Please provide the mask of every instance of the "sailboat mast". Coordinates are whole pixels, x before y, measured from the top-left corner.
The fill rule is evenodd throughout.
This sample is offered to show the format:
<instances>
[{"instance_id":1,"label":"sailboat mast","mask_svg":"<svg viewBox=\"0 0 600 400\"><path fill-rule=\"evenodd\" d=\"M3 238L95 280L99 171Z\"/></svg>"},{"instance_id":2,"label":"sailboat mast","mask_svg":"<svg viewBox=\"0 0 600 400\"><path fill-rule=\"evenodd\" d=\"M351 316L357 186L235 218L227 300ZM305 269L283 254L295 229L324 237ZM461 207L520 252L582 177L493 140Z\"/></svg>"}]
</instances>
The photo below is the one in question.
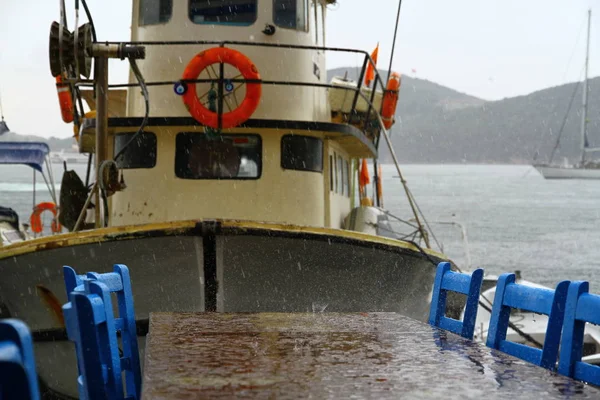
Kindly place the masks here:
<instances>
[{"instance_id":1,"label":"sailboat mast","mask_svg":"<svg viewBox=\"0 0 600 400\"><path fill-rule=\"evenodd\" d=\"M591 11L589 8L588 13L587 40L586 45L585 72L585 76L583 90L583 94L582 105L583 109L582 112L581 135L581 166L583 167L585 161L585 157L587 130L587 124L588 82L589 51L590 37Z\"/></svg>"}]
</instances>

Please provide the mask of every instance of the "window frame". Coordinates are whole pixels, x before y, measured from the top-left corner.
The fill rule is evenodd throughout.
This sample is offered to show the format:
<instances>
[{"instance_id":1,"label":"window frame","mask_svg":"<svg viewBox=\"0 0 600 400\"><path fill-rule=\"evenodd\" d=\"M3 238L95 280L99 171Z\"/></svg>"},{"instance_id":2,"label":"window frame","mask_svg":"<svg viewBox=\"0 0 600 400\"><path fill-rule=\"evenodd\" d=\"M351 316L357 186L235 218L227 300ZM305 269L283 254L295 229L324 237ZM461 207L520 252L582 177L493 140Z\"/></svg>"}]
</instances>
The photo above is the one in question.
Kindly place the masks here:
<instances>
[{"instance_id":1,"label":"window frame","mask_svg":"<svg viewBox=\"0 0 600 400\"><path fill-rule=\"evenodd\" d=\"M313 0L296 0L296 7L300 1L304 3L304 29L291 28L277 24L275 15L276 11L275 2L278 0L272 0L271 5L272 3L272 16L273 24L278 28L299 32L303 32L306 33L310 32L310 12L311 4Z\"/></svg>"},{"instance_id":2,"label":"window frame","mask_svg":"<svg viewBox=\"0 0 600 400\"><path fill-rule=\"evenodd\" d=\"M170 11L167 20L163 22L149 23L142 23L142 6L146 0L140 0L138 7L138 26L141 27L149 26L164 25L168 24L171 20L173 16L173 2L178 0L168 0L166 1L170 1ZM164 0L158 0L159 2Z\"/></svg>"},{"instance_id":3,"label":"window frame","mask_svg":"<svg viewBox=\"0 0 600 400\"><path fill-rule=\"evenodd\" d=\"M155 168L157 164L158 154L158 145L157 136L154 132L148 131L142 131L141 136L143 136L147 134L152 136L154 143L154 154L153 163L151 166L133 167L126 167L119 165L119 161L117 161L117 167L120 169L126 169L130 170L141 169L150 169ZM116 148L117 141L117 137L125 135L131 135L131 137L123 144L127 144L128 140L130 140L133 136L137 134L137 132L118 132L114 134L113 145L113 154L117 155L117 152L121 151L121 148L119 149ZM124 156L127 152L127 149L124 154Z\"/></svg>"},{"instance_id":4,"label":"window frame","mask_svg":"<svg viewBox=\"0 0 600 400\"><path fill-rule=\"evenodd\" d=\"M196 25L205 25L226 26L249 27L255 25L258 20L258 16L259 8L258 6L259 0L254 0L256 9L254 15L254 20L250 23L228 22L196 22L192 17L191 4L192 0L187 0L187 12L188 20L192 23Z\"/></svg>"},{"instance_id":5,"label":"window frame","mask_svg":"<svg viewBox=\"0 0 600 400\"><path fill-rule=\"evenodd\" d=\"M246 137L250 136L258 138L258 142L260 153L260 163L257 167L257 177L219 177L215 178L207 177L191 178L178 175L178 165L177 161L178 149L177 138L183 134L192 134L200 136L205 134L201 132L189 131L180 131L175 136L175 152L173 161L174 163L174 173L176 178L188 181L219 181L223 180L228 181L248 181L257 180L262 177L263 167L263 143L262 136L257 133L235 133L219 134L222 136L230 138L241 137Z\"/></svg>"},{"instance_id":6,"label":"window frame","mask_svg":"<svg viewBox=\"0 0 600 400\"><path fill-rule=\"evenodd\" d=\"M322 174L324 170L325 164L324 160L325 150L324 142L322 138L318 137L299 134L291 133L282 135L280 142L280 165L282 169L287 170L292 170L306 172L313 172ZM301 168L289 168L284 166L284 139L287 137L296 137L306 139L306 138L315 140L319 142L321 147L321 157L320 170Z\"/></svg>"}]
</instances>

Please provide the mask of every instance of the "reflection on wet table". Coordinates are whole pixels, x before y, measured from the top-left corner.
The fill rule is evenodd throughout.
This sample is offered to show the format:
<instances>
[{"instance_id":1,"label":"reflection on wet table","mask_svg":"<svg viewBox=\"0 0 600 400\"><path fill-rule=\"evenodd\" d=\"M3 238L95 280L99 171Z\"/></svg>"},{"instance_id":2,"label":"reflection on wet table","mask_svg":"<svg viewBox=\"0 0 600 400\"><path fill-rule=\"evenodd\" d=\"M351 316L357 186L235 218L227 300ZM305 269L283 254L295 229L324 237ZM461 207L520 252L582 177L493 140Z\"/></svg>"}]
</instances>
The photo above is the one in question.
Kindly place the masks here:
<instances>
[{"instance_id":1,"label":"reflection on wet table","mask_svg":"<svg viewBox=\"0 0 600 400\"><path fill-rule=\"evenodd\" d=\"M271 313L249 314L201 313L151 313L143 382L143 399L185 399L201 397L282 397L347 398L351 396L363 398L460 398L511 399L600 398L600 390L559 375L410 318L394 313Z\"/></svg>"}]
</instances>

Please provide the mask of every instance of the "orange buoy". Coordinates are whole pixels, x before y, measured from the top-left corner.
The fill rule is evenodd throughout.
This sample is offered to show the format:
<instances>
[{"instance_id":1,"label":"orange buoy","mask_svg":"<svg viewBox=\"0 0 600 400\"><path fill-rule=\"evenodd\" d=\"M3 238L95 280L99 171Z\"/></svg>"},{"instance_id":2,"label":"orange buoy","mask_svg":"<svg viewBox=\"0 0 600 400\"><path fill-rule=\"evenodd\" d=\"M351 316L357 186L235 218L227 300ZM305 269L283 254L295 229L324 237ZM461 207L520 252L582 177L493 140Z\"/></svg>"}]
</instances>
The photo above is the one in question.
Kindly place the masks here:
<instances>
[{"instance_id":1,"label":"orange buoy","mask_svg":"<svg viewBox=\"0 0 600 400\"><path fill-rule=\"evenodd\" d=\"M196 80L201 72L212 64L223 63L229 64L237 68L246 80L259 80L260 76L256 67L249 58L240 52L229 48L218 47L209 49L198 54L188 63L181 80ZM221 128L231 128L241 124L251 117L258 106L261 95L261 84L257 82L248 82L246 86L246 94L244 99L237 108L221 115ZM197 95L196 84L191 84L182 96L185 105L193 118L202 124L212 128L218 128L218 113L210 110L201 103Z\"/></svg>"},{"instance_id":2,"label":"orange buoy","mask_svg":"<svg viewBox=\"0 0 600 400\"><path fill-rule=\"evenodd\" d=\"M74 110L71 91L70 86L62 81L62 76L58 75L56 78L56 84L59 102L62 118L65 123L73 122L74 118Z\"/></svg>"},{"instance_id":3,"label":"orange buoy","mask_svg":"<svg viewBox=\"0 0 600 400\"><path fill-rule=\"evenodd\" d=\"M34 233L41 233L43 230L43 226L41 218L41 214L46 211L51 211L54 216L51 226L51 230L53 233L57 233L61 232L62 228L60 224L57 219L57 208L55 203L49 202L42 202L35 206L33 213L31 214L30 221L31 228Z\"/></svg>"},{"instance_id":4,"label":"orange buoy","mask_svg":"<svg viewBox=\"0 0 600 400\"><path fill-rule=\"evenodd\" d=\"M385 128L390 129L394 122L394 117L396 109L399 96L399 91L401 84L401 76L399 73L393 72L390 77L387 84L386 91L383 97L382 112L382 118Z\"/></svg>"}]
</instances>

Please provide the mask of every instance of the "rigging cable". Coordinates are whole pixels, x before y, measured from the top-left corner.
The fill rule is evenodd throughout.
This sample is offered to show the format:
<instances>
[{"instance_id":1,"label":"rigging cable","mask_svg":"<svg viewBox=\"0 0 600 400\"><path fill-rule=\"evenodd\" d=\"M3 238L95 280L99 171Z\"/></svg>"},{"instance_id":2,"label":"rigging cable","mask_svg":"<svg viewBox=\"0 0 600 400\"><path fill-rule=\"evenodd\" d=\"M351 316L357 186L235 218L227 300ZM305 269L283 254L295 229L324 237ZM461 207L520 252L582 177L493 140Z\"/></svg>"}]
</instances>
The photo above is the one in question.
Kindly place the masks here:
<instances>
[{"instance_id":1,"label":"rigging cable","mask_svg":"<svg viewBox=\"0 0 600 400\"><path fill-rule=\"evenodd\" d=\"M565 81L570 68L571 63L577 48L581 35L581 33L585 24L585 19L583 19L580 25L575 43L572 50L565 70L562 77L562 82ZM560 138L563 129L566 122L566 115L563 121L556 143L553 149L549 160L549 164L551 164L553 160L555 154L559 146L560 142ZM555 115L558 110L559 105L560 104L556 103L551 114L549 115ZM536 162L539 150L535 152L533 156L533 161ZM569 102L569 107L566 114L568 114L570 110L573 99ZM579 84L579 80L576 87L574 92L576 92ZM582 72L578 75L581 76Z\"/></svg>"},{"instance_id":2,"label":"rigging cable","mask_svg":"<svg viewBox=\"0 0 600 400\"><path fill-rule=\"evenodd\" d=\"M566 125L567 120L575 98L576 94L581 83L582 82L578 81L575 86L568 105L567 110L562 121L560 129L554 146L549 160L549 164L551 164L558 148L560 145L560 140L563 132Z\"/></svg>"},{"instance_id":3,"label":"rigging cable","mask_svg":"<svg viewBox=\"0 0 600 400\"><path fill-rule=\"evenodd\" d=\"M138 67L135 59L131 58L129 60L133 72L141 88L144 99L145 105L145 114L142 122L138 130L125 145L113 158L114 162L118 160L129 146L134 142L143 131L148 123L149 115L149 94L147 86L141 72Z\"/></svg>"},{"instance_id":4,"label":"rigging cable","mask_svg":"<svg viewBox=\"0 0 600 400\"><path fill-rule=\"evenodd\" d=\"M143 131L148 122L149 114L149 93L144 79L134 59L129 59L132 70L141 88L145 102L145 116L138 130L134 135L117 154L113 157L113 161L117 161L118 159L131 144ZM82 223L88 207L98 185L98 177L96 177L96 181L93 185L90 191L73 230L73 232L77 231ZM107 202L105 199L104 203L106 209Z\"/></svg>"}]
</instances>

